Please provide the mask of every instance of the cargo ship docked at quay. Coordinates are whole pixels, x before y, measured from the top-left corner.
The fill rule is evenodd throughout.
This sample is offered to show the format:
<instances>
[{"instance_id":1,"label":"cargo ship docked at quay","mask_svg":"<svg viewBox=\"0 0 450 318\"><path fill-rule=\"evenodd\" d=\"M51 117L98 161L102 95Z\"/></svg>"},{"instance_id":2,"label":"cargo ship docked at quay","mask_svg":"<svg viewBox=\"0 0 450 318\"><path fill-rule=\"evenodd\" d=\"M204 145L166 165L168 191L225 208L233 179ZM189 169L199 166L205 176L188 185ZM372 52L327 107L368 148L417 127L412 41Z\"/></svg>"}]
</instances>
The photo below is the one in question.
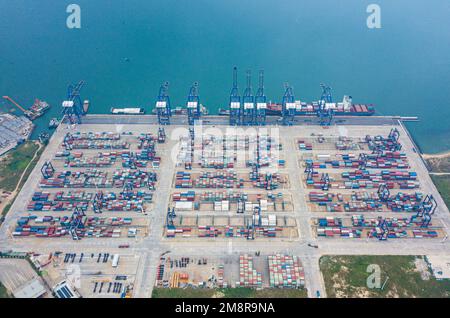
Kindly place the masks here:
<instances>
[{"instance_id":1,"label":"cargo ship docked at quay","mask_svg":"<svg viewBox=\"0 0 450 318\"><path fill-rule=\"evenodd\" d=\"M143 108L110 108L110 113L114 115L141 115L145 114L145 109ZM187 114L187 110L183 108L179 107L178 107L171 110L173 116L174 115L185 115ZM202 115L208 115L208 112L206 108L202 105L201 106L202 111ZM156 109L152 109L151 113L154 115L156 114Z\"/></svg>"},{"instance_id":2,"label":"cargo ship docked at quay","mask_svg":"<svg viewBox=\"0 0 450 318\"><path fill-rule=\"evenodd\" d=\"M324 110L332 109L334 116L371 116L375 114L375 107L371 104L352 104L352 96L344 96L343 101L336 103L325 103ZM319 102L308 103L297 100L295 103L295 107L296 109L295 114L298 116L316 116L319 109ZM282 104L274 103L267 103L266 115L271 116L282 116ZM219 115L225 116L229 116L229 109L219 108Z\"/></svg>"},{"instance_id":3,"label":"cargo ship docked at quay","mask_svg":"<svg viewBox=\"0 0 450 318\"><path fill-rule=\"evenodd\" d=\"M116 108L112 107L110 110L111 114L116 115L141 115L145 114L145 110L142 108Z\"/></svg>"}]
</instances>

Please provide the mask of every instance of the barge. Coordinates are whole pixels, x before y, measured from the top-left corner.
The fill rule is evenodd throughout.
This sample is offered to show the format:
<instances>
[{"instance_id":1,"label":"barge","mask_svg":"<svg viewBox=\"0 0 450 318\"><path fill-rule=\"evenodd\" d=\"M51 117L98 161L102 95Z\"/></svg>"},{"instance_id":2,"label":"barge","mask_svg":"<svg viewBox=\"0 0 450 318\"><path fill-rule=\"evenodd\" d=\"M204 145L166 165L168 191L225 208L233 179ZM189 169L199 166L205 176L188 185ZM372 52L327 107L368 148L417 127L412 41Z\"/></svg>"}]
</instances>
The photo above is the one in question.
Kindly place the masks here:
<instances>
[{"instance_id":1,"label":"barge","mask_svg":"<svg viewBox=\"0 0 450 318\"><path fill-rule=\"evenodd\" d=\"M142 108L111 108L110 110L111 114L116 115L141 115L145 114L145 110Z\"/></svg>"}]
</instances>

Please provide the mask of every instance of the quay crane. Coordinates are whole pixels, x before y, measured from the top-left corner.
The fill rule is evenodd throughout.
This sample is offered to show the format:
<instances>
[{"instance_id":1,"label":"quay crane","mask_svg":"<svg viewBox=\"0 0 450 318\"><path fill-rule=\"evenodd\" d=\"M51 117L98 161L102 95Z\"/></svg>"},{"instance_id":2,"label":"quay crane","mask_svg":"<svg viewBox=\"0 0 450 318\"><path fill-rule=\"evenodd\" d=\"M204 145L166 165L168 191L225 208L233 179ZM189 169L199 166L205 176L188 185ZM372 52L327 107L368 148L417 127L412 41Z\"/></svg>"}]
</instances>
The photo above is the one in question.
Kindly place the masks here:
<instances>
[{"instance_id":1,"label":"quay crane","mask_svg":"<svg viewBox=\"0 0 450 318\"><path fill-rule=\"evenodd\" d=\"M237 69L236 65L233 69L233 85L232 89L230 93L230 103L229 122L231 126L239 125L241 122L241 100L238 89L237 78Z\"/></svg>"},{"instance_id":2,"label":"quay crane","mask_svg":"<svg viewBox=\"0 0 450 318\"><path fill-rule=\"evenodd\" d=\"M283 125L292 125L295 117L295 100L292 87L287 83L285 83L285 92L282 99L282 115Z\"/></svg>"},{"instance_id":3,"label":"quay crane","mask_svg":"<svg viewBox=\"0 0 450 318\"><path fill-rule=\"evenodd\" d=\"M256 108L256 124L261 125L265 125L266 123L266 115L267 103L267 99L264 93L264 72L262 69L259 73L259 87L256 94L255 98Z\"/></svg>"},{"instance_id":4,"label":"quay crane","mask_svg":"<svg viewBox=\"0 0 450 318\"><path fill-rule=\"evenodd\" d=\"M325 104L332 103L332 100L331 87L327 86L323 84L320 84L320 85L322 89L322 93L321 97L319 101L319 107L317 113L317 115L319 118L320 125L324 126L328 126L330 125L333 118L333 109L329 108L327 108Z\"/></svg>"},{"instance_id":5,"label":"quay crane","mask_svg":"<svg viewBox=\"0 0 450 318\"><path fill-rule=\"evenodd\" d=\"M68 86L67 93L67 98L62 104L63 112L62 110L63 116L63 121L65 116L68 118L69 122L73 124L76 123L81 124L81 118L85 113L82 100L81 101L80 92L85 83L84 81L80 81L78 84L74 85L72 84Z\"/></svg>"},{"instance_id":6,"label":"quay crane","mask_svg":"<svg viewBox=\"0 0 450 318\"><path fill-rule=\"evenodd\" d=\"M246 76L246 81L247 85L243 95L243 108L241 111L243 115L242 116L242 124L246 125L250 125L254 124L254 118L255 120L254 111L255 107L254 98L252 91L251 82L251 71L247 69Z\"/></svg>"},{"instance_id":7,"label":"quay crane","mask_svg":"<svg viewBox=\"0 0 450 318\"><path fill-rule=\"evenodd\" d=\"M159 94L157 98L156 106L158 119L158 123L161 125L169 125L170 123L171 112L170 99L168 94L169 82L167 81L161 85L159 90Z\"/></svg>"},{"instance_id":8,"label":"quay crane","mask_svg":"<svg viewBox=\"0 0 450 318\"><path fill-rule=\"evenodd\" d=\"M194 83L190 89L189 96L188 95L187 105L188 121L189 125L194 125L195 121L199 119L200 119L201 113L200 99L198 93L198 82L194 82Z\"/></svg>"}]
</instances>

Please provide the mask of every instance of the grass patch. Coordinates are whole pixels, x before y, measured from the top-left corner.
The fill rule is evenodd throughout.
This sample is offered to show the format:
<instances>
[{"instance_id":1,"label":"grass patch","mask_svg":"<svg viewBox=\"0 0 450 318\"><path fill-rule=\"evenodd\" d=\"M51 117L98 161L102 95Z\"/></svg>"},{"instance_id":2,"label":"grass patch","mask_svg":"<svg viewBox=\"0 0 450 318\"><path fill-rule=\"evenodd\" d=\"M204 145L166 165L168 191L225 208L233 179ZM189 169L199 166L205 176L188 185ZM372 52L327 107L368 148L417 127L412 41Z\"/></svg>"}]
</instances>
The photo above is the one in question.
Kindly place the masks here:
<instances>
[{"instance_id":1,"label":"grass patch","mask_svg":"<svg viewBox=\"0 0 450 318\"><path fill-rule=\"evenodd\" d=\"M33 142L29 141L24 143L9 153L3 160L0 165L0 188L7 191L13 191L16 187L22 174L32 159L37 150L39 146Z\"/></svg>"},{"instance_id":2,"label":"grass patch","mask_svg":"<svg viewBox=\"0 0 450 318\"><path fill-rule=\"evenodd\" d=\"M0 282L0 298L11 298L11 297L8 292L5 286Z\"/></svg>"},{"instance_id":3,"label":"grass patch","mask_svg":"<svg viewBox=\"0 0 450 318\"><path fill-rule=\"evenodd\" d=\"M447 206L448 207L450 207L450 175L431 175L431 177L438 190L441 195Z\"/></svg>"},{"instance_id":4,"label":"grass patch","mask_svg":"<svg viewBox=\"0 0 450 318\"><path fill-rule=\"evenodd\" d=\"M339 297L368 297L375 298L398 297L418 297L422 298L433 297L450 297L450 280L437 281L432 275L429 280L423 280L420 273L416 269L415 263L416 256L323 256L320 260L320 266L325 283L327 296L332 298ZM367 273L367 267L371 264L376 264L380 266L381 272L381 286L385 282L387 277L389 277L383 290L367 287L367 279L371 273Z\"/></svg>"},{"instance_id":5,"label":"grass patch","mask_svg":"<svg viewBox=\"0 0 450 318\"><path fill-rule=\"evenodd\" d=\"M188 288L184 289L178 288L154 288L152 294L152 298L210 298L214 295L216 291L212 289L200 289Z\"/></svg>"},{"instance_id":6,"label":"grass patch","mask_svg":"<svg viewBox=\"0 0 450 318\"><path fill-rule=\"evenodd\" d=\"M1 211L1 216L3 217L7 216L6 215L9 211L15 199L15 197L13 200L6 205L5 206L2 212ZM1 225L1 220L0 223Z\"/></svg>"},{"instance_id":7,"label":"grass patch","mask_svg":"<svg viewBox=\"0 0 450 318\"><path fill-rule=\"evenodd\" d=\"M1 213L1 217L5 217L9 211L17 196L23 186L39 160L41 155L46 147L41 147L41 149L39 149L35 159L30 163L27 169L24 173L23 177L19 185L18 190L14 198L6 205ZM16 182L16 184L19 180L22 172L18 175ZM32 144L38 147L40 146L34 144ZM31 157L31 159L34 155L34 153ZM28 166L29 161L29 159L27 164ZM0 168L0 170L2 169L4 168ZM16 186L14 186L13 191L15 187ZM8 190L6 191L10 191L12 190ZM8 160L10 159L5 159ZM1 185L1 180L0 183ZM1 225L1 220L0 223Z\"/></svg>"},{"instance_id":8,"label":"grass patch","mask_svg":"<svg viewBox=\"0 0 450 318\"><path fill-rule=\"evenodd\" d=\"M235 288L213 289L205 289L187 288L183 289L179 288L155 288L152 294L152 298L210 298L214 297L219 298L303 298L307 297L307 291L304 289L269 289L257 290L249 288Z\"/></svg>"}]
</instances>

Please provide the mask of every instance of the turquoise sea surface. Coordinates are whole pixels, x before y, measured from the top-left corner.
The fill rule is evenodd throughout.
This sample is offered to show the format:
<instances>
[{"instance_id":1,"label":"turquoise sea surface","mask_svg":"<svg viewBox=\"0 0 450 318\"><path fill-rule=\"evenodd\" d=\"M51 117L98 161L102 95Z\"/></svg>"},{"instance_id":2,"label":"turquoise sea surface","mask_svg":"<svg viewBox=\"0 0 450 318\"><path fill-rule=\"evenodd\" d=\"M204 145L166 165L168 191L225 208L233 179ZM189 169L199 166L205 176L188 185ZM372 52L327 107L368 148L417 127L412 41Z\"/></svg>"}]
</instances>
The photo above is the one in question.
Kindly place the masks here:
<instances>
[{"instance_id":1,"label":"turquoise sea surface","mask_svg":"<svg viewBox=\"0 0 450 318\"><path fill-rule=\"evenodd\" d=\"M233 64L239 67L239 86L242 94L245 84L245 69L252 69L255 88L259 69L264 68L266 93L270 100L279 102L283 93L283 83L287 81L293 86L296 99L310 101L318 99L321 93L319 83L326 83L332 87L335 100L340 101L345 93L352 96L355 103L374 103L379 114L419 116L421 122L407 124L423 152L437 152L450 149L450 91L450 1L366 0L182 0L38 0L0 0L0 94L11 96L24 106L30 106L36 96L52 104L51 110L36 122L38 126L35 135L46 128L50 118L60 115L60 104L65 97L68 84L86 80L81 97L91 101L91 113L108 113L111 107L144 107L149 112L153 105L162 81L169 80L172 105L184 106L190 85L197 80L200 84L201 101L213 113L227 104L231 85ZM81 6L81 29L68 29L66 8L71 2ZM377 3L381 9L381 29L369 29L366 24L367 5ZM2 110L10 109L10 105L2 99L0 106Z\"/></svg>"}]
</instances>

